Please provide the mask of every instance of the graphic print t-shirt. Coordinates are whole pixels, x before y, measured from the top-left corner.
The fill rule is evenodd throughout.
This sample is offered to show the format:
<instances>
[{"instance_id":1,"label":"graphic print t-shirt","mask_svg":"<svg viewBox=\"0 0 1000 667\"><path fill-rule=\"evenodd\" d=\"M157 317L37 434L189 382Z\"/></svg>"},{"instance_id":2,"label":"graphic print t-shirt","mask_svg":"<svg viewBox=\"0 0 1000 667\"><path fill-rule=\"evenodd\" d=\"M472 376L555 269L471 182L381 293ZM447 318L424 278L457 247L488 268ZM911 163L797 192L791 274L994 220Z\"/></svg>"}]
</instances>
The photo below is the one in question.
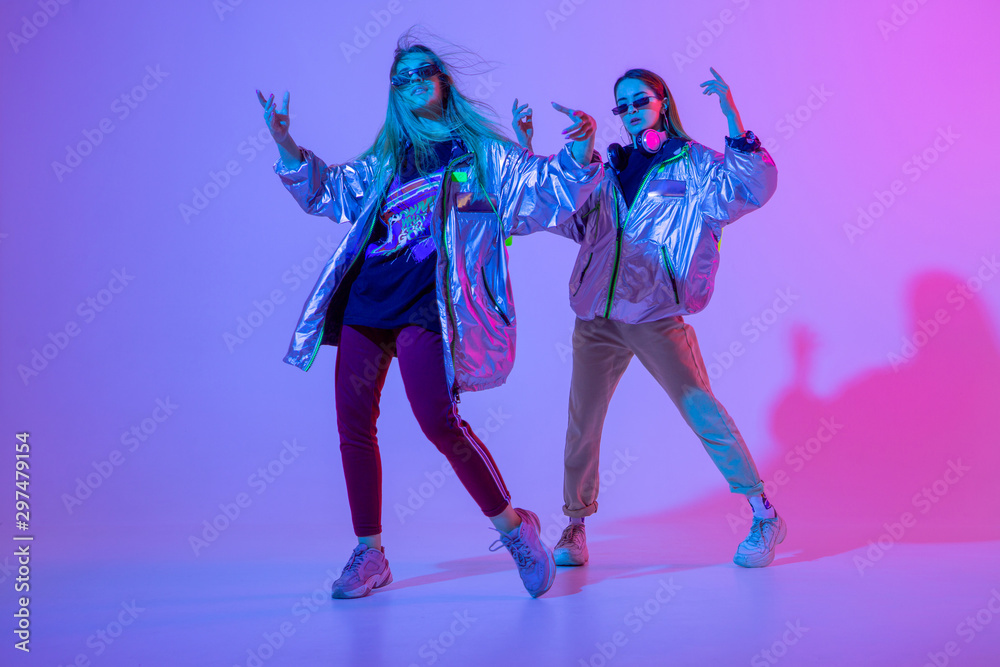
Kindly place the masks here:
<instances>
[{"instance_id":1,"label":"graphic print t-shirt","mask_svg":"<svg viewBox=\"0 0 1000 667\"><path fill-rule=\"evenodd\" d=\"M367 247L360 272L352 285L344 317L344 324L390 329L410 325L416 325L434 332L441 333L436 294L436 248L430 233L430 225L445 166L454 153L461 150L452 142L441 142L434 145L432 171L422 177L417 170L412 148L403 168L393 181Z\"/></svg>"}]
</instances>

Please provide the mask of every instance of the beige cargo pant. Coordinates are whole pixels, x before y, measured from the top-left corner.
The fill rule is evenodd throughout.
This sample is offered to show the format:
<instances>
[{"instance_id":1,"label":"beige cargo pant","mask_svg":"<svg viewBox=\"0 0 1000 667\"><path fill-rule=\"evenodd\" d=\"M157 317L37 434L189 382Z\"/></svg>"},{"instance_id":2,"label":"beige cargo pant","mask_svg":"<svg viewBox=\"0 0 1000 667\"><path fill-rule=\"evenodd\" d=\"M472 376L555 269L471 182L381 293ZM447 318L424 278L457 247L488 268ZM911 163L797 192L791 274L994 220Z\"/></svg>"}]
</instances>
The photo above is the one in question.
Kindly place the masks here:
<instances>
[{"instance_id":1,"label":"beige cargo pant","mask_svg":"<svg viewBox=\"0 0 1000 667\"><path fill-rule=\"evenodd\" d=\"M564 490L564 514L571 517L586 517L597 511L598 505L600 444L605 417L614 391L634 355L653 376L671 399L729 484L731 491L749 496L761 493L764 485L743 439L731 417L713 394L694 331L679 315L648 323L628 324L599 317L589 321L577 317L573 337L573 363L565 453ZM652 422L655 416L644 416Z\"/></svg>"}]
</instances>

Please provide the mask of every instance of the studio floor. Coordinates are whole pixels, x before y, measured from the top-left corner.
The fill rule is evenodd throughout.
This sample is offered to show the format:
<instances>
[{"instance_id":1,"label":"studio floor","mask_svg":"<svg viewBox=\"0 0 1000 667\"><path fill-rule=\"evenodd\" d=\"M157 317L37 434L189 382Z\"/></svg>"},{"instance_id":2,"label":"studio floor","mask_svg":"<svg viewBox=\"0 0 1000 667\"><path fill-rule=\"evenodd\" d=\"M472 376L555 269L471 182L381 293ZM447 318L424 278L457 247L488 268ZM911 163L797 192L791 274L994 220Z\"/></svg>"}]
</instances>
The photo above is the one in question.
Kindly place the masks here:
<instances>
[{"instance_id":1,"label":"studio floor","mask_svg":"<svg viewBox=\"0 0 1000 667\"><path fill-rule=\"evenodd\" d=\"M887 537L841 551L814 537L823 533L790 522L789 535L771 567L743 570L730 562L737 540L726 523L650 517L589 523L591 563L581 568L560 568L553 588L541 599L531 599L523 589L507 551L488 552L492 533L472 516L467 523L428 526L385 545L395 582L365 599L332 601L328 590L350 551L349 539L305 538L293 544L250 530L228 536L225 549L186 561L157 557L154 536L128 535L129 548L109 549L109 535L94 535L81 561L40 559L34 573L32 654L3 664L196 666L331 665L449 666L548 665L575 667L614 665L914 665L1000 665L1000 541L913 544ZM554 517L542 523L549 543L559 529Z\"/></svg>"}]
</instances>

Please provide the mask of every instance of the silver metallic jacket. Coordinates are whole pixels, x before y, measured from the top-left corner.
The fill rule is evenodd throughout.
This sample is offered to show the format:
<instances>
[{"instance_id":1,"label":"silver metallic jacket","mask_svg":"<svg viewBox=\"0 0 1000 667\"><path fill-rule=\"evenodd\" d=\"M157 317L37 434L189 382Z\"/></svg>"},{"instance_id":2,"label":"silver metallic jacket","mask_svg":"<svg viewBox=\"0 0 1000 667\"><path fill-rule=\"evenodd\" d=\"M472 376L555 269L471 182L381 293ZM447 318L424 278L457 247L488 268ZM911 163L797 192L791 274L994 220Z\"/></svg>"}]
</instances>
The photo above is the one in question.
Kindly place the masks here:
<instances>
[{"instance_id":1,"label":"silver metallic jacket","mask_svg":"<svg viewBox=\"0 0 1000 667\"><path fill-rule=\"evenodd\" d=\"M705 308L714 290L723 227L766 203L776 189L777 173L773 160L749 131L743 138L729 139L724 155L693 141L673 138L660 152L646 175L630 209L626 206L616 172L608 167L599 186L570 220L553 231L580 242L580 250L569 283L571 307L581 319L591 320L598 316L627 323L654 321L669 316L695 313Z\"/></svg>"},{"instance_id":2,"label":"silver metallic jacket","mask_svg":"<svg viewBox=\"0 0 1000 667\"><path fill-rule=\"evenodd\" d=\"M490 141L486 145L486 184L476 193L473 152L455 158L448 164L433 211L431 231L437 250L437 300L443 341L446 378L456 397L459 392L481 390L502 385L514 363L516 320L505 243L506 237L550 229L567 220L599 184L603 172L600 164L579 165L570 154L569 145L551 158L536 156L511 144ZM284 185L306 212L353 225L322 270L313 291L306 302L284 361L308 371L321 344L336 345L339 341L344 310L351 285L358 272L378 214L383 193L373 188L379 167L374 157L330 167L308 150L301 149L304 161L296 170L286 170L279 159L273 167Z\"/></svg>"}]
</instances>

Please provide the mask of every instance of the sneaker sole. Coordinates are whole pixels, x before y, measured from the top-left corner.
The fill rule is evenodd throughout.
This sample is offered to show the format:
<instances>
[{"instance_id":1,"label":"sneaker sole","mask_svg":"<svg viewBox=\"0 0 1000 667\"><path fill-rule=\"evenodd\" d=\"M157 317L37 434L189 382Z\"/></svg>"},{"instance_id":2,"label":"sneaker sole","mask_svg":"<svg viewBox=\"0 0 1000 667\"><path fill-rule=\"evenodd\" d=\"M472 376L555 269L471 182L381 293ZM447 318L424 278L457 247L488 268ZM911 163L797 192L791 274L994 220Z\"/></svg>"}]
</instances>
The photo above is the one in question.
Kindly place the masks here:
<instances>
[{"instance_id":1,"label":"sneaker sole","mask_svg":"<svg viewBox=\"0 0 1000 667\"><path fill-rule=\"evenodd\" d=\"M392 583L392 575L387 566L385 573L378 573L373 575L362 585L350 590L347 590L334 588L332 592L332 598L337 599L354 599L367 596L375 589L380 588Z\"/></svg>"},{"instance_id":2,"label":"sneaker sole","mask_svg":"<svg viewBox=\"0 0 1000 667\"><path fill-rule=\"evenodd\" d=\"M581 557L576 557L568 549L558 549L554 551L554 561L557 566L581 566L586 564L589 559L589 555L584 555Z\"/></svg>"},{"instance_id":3,"label":"sneaker sole","mask_svg":"<svg viewBox=\"0 0 1000 667\"><path fill-rule=\"evenodd\" d=\"M745 568L755 568L764 567L772 563L774 559L774 549L772 551L761 556L757 560L743 559L739 559L738 555L734 557L734 563ZM776 545L783 542L787 533L787 527L786 522L782 519L779 525L779 530L776 542Z\"/></svg>"}]
</instances>

